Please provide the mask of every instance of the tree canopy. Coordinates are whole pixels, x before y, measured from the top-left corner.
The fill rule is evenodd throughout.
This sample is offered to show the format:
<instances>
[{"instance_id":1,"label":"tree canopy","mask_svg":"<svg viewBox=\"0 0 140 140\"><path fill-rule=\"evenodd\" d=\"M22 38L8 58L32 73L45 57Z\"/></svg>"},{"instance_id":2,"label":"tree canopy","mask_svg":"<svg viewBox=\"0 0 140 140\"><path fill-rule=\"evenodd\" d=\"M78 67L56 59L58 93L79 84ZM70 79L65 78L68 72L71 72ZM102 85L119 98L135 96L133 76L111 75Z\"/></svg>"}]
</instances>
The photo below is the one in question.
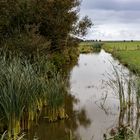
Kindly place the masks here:
<instances>
[{"instance_id":1,"label":"tree canopy","mask_svg":"<svg viewBox=\"0 0 140 140\"><path fill-rule=\"evenodd\" d=\"M49 41L51 45L50 49L62 49L67 46L68 42L70 36L74 35L78 36L82 36L86 35L87 31L88 28L92 26L92 22L91 21L87 16L82 18L82 20L79 20L79 13L80 1L78 0L0 0L0 39L1 41L11 37L17 35L35 30L34 33L44 37Z\"/></svg>"}]
</instances>

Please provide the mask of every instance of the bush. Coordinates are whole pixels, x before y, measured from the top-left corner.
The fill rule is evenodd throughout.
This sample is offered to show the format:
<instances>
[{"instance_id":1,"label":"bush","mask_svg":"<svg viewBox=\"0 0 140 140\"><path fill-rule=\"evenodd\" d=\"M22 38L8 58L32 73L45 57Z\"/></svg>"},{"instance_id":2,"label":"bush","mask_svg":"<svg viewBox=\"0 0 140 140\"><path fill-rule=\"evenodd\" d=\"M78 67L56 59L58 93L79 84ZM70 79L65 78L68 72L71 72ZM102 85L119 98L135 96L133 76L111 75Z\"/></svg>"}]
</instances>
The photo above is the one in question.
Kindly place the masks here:
<instances>
[{"instance_id":1,"label":"bush","mask_svg":"<svg viewBox=\"0 0 140 140\"><path fill-rule=\"evenodd\" d=\"M32 31L14 35L14 36L6 40L1 46L1 48L5 48L4 49L11 52L15 54L19 54L19 52L22 56L27 57L36 57L38 55L46 55L48 50L49 50L50 46L50 42L48 41L43 37L35 33L36 30L35 29L33 30L32 28Z\"/></svg>"}]
</instances>

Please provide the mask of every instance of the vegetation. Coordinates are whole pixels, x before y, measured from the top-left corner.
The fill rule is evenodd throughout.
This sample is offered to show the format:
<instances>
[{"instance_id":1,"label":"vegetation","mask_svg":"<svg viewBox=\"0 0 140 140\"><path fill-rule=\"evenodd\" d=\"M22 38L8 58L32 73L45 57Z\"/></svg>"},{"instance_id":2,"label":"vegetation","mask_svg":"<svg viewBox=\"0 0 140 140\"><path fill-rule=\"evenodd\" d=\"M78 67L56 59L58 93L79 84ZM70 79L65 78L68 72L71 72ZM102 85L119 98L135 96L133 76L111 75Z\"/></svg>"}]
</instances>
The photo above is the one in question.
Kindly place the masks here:
<instances>
[{"instance_id":1,"label":"vegetation","mask_svg":"<svg viewBox=\"0 0 140 140\"><path fill-rule=\"evenodd\" d=\"M105 138L105 140L139 140L139 138L132 129L128 126L125 126L123 125L121 126L116 129L112 129L110 133L113 133L110 135L112 135L109 139Z\"/></svg>"},{"instance_id":2,"label":"vegetation","mask_svg":"<svg viewBox=\"0 0 140 140\"><path fill-rule=\"evenodd\" d=\"M0 140L4 140L8 139L7 135L7 131L6 131L1 135ZM25 134L22 133L21 135L17 137L17 140L23 140L25 135ZM13 140L12 138L11 140Z\"/></svg>"},{"instance_id":3,"label":"vegetation","mask_svg":"<svg viewBox=\"0 0 140 140\"><path fill-rule=\"evenodd\" d=\"M39 62L32 64L27 60L23 60L18 57L15 57L11 59L10 58L6 58L6 56L1 56L0 63L0 97L1 131L4 131L5 128L8 129L8 134L9 138L11 138L16 139L18 134L22 131L21 130L29 129L33 120L37 120L43 108L43 107L48 106L50 111L56 109L57 113L54 120L54 112L50 114L46 114L48 115L48 119L52 121L56 121L58 118L65 119L65 115L66 115L62 107L63 107L64 99L66 92L66 82L59 73L52 69L50 69L50 65L45 62L43 62L43 59ZM53 114L53 119L51 119L51 118Z\"/></svg>"},{"instance_id":4,"label":"vegetation","mask_svg":"<svg viewBox=\"0 0 140 140\"><path fill-rule=\"evenodd\" d=\"M114 78L110 80L108 84L110 85L110 86L114 91L115 95L119 98L120 104L120 112L118 126L111 129L110 132L110 138L107 138L106 134L104 134L104 139L106 140L110 139L111 140L126 140L124 139L131 140L139 140L139 132L136 130L138 129L137 124L135 124L135 129L134 127L131 123L131 118L135 119L134 118L136 115L136 122L139 120L139 105L140 95L139 97L140 92L139 87L140 83L139 81L139 77L137 77L137 78L131 75L131 73L128 75L117 70L118 69L114 66L113 65L114 73ZM136 111L133 115L132 110L136 110ZM124 117L127 116L127 118Z\"/></svg>"},{"instance_id":5,"label":"vegetation","mask_svg":"<svg viewBox=\"0 0 140 140\"><path fill-rule=\"evenodd\" d=\"M75 45L74 40L72 36L82 36L86 34L88 29L86 28L91 27L92 23L91 22L88 18L87 16L82 18L83 19L79 20L78 12L78 8L80 5L80 1L78 0L68 0L64 1L58 0L51 1L53 0L40 0L42 1L34 0L28 0L23 1L11 0L9 1L0 1L0 15L1 19L0 24L0 42L3 44L0 46L4 46L9 48L7 49L16 50L14 49L25 51L27 54L29 47L34 52L38 52L42 50L56 50L63 50L67 47L72 45L69 44L73 42L72 46L73 45ZM29 37L31 33L31 37L28 39L28 35ZM30 56L32 51L29 51ZM23 41L21 45L19 44ZM24 38L27 39L27 40L24 40ZM11 45L9 45L9 41ZM46 53L46 51L42 52ZM49 46L48 44L49 41Z\"/></svg>"},{"instance_id":6,"label":"vegetation","mask_svg":"<svg viewBox=\"0 0 140 140\"><path fill-rule=\"evenodd\" d=\"M105 43L103 47L105 50L112 53L114 57L118 58L121 62L122 63L126 66L128 66L130 69L131 70L136 73L140 73L140 56L139 58L140 54L140 42L112 42L110 43Z\"/></svg>"},{"instance_id":7,"label":"vegetation","mask_svg":"<svg viewBox=\"0 0 140 140\"><path fill-rule=\"evenodd\" d=\"M65 95L67 92L67 77L69 76L64 74L64 67L65 65L77 60L78 52L78 48L77 48L79 41L76 36L85 36L88 28L92 26L90 19L86 16L79 20L78 10L80 5L80 0L42 0L41 1L35 0L9 0L7 1L0 1L0 18L1 16L0 25L0 129L2 134L6 129L8 134L7 139L14 140L18 139L18 135L23 131L30 128L32 122L38 120L43 108L46 108L46 116L49 122L57 121L59 119L64 119L68 118L65 112L64 105Z\"/></svg>"},{"instance_id":8,"label":"vegetation","mask_svg":"<svg viewBox=\"0 0 140 140\"><path fill-rule=\"evenodd\" d=\"M104 49L108 52L112 53L112 55L116 58L123 64L128 67L131 71L136 73L138 77L137 80L131 79L130 76L123 75L124 78L118 76L120 75L118 73L115 69L115 71L117 79L110 84L111 86L115 84L112 83L114 82L117 87L119 95L120 105L120 109L119 126L116 128L111 129L111 138L109 139L116 140L121 140L125 139L132 140L138 140L139 138L139 134L137 130L137 123L135 126L135 130L130 124L130 118L134 118L134 115L136 115L136 123L138 122L139 118L139 102L140 98L139 94L140 92L139 88L139 84L140 64L140 42L136 41L135 43L134 41L128 42L124 41L126 42L105 42L103 46ZM135 109L136 110L136 114L131 114L130 112ZM125 114L128 116L127 121L125 121ZM123 80L125 77L126 80ZM136 102L133 101L135 100Z\"/></svg>"},{"instance_id":9,"label":"vegetation","mask_svg":"<svg viewBox=\"0 0 140 140\"><path fill-rule=\"evenodd\" d=\"M101 48L103 44L104 43L98 42L81 42L79 45L79 52L82 53L91 53L96 51L96 52L101 50Z\"/></svg>"},{"instance_id":10,"label":"vegetation","mask_svg":"<svg viewBox=\"0 0 140 140\"><path fill-rule=\"evenodd\" d=\"M111 42L104 42L104 44L103 48L108 51L110 52L115 51L127 51L130 50L128 51L133 50L139 50L140 48L140 42L139 41L129 42L118 42L120 41L113 42L109 41Z\"/></svg>"}]
</instances>

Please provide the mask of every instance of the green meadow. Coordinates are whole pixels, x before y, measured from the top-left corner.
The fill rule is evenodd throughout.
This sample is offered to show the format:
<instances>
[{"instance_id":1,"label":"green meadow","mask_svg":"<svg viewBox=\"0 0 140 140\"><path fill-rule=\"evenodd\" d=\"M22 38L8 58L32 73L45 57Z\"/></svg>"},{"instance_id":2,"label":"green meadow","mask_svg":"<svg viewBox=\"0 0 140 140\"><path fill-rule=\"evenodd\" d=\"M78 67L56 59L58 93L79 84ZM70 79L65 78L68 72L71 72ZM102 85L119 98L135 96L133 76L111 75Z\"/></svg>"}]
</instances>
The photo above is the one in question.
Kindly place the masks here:
<instances>
[{"instance_id":1,"label":"green meadow","mask_svg":"<svg viewBox=\"0 0 140 140\"><path fill-rule=\"evenodd\" d=\"M136 42L104 42L103 48L108 52L112 53L112 54L115 58L119 59L119 61L129 68L131 70L136 73L140 73L140 42L138 41L134 41Z\"/></svg>"},{"instance_id":2,"label":"green meadow","mask_svg":"<svg viewBox=\"0 0 140 140\"><path fill-rule=\"evenodd\" d=\"M119 51L134 50L140 50L140 41L128 42L129 41L123 42L125 41L119 42L115 41L117 42L104 42L104 49L110 52L115 51Z\"/></svg>"}]
</instances>

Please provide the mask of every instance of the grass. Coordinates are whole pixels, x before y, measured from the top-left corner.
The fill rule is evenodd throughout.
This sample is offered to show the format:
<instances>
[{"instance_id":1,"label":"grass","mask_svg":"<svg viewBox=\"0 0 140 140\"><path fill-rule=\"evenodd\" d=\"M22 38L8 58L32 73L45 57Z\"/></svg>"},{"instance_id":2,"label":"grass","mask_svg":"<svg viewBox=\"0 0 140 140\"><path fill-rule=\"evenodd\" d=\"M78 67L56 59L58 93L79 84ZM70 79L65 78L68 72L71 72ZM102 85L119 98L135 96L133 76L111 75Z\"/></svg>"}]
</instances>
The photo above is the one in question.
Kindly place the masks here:
<instances>
[{"instance_id":1,"label":"grass","mask_svg":"<svg viewBox=\"0 0 140 140\"><path fill-rule=\"evenodd\" d=\"M140 42L112 42L108 43L108 42L104 44L103 48L108 52L112 53L114 57L115 57L122 63L126 66L132 71L136 73L140 73Z\"/></svg>"},{"instance_id":2,"label":"grass","mask_svg":"<svg viewBox=\"0 0 140 140\"><path fill-rule=\"evenodd\" d=\"M128 66L129 69L136 73L140 73L140 50L136 50L130 51L131 50L127 51L120 51L116 52L115 57L119 59L121 62L122 63L126 66Z\"/></svg>"},{"instance_id":3,"label":"grass","mask_svg":"<svg viewBox=\"0 0 140 140\"><path fill-rule=\"evenodd\" d=\"M119 51L134 50L140 50L140 42L138 41L136 42L104 42L104 44L103 48L108 51L110 52L115 51Z\"/></svg>"},{"instance_id":4,"label":"grass","mask_svg":"<svg viewBox=\"0 0 140 140\"><path fill-rule=\"evenodd\" d=\"M134 120L135 116L138 120L139 116L139 112L140 90L140 79L139 77L135 78L132 76L131 71L129 74L123 73L121 72L123 71L118 71L116 67L114 66L113 65L114 72L114 76L113 80L110 76L110 80L109 83L108 83L118 97L120 102L120 112L118 122L118 126L111 129L109 138L108 139L106 134L104 134L104 139L107 140L139 140L139 134L137 130L138 129L137 124L137 122L134 126L131 124L131 120L128 118L133 118ZM129 112L132 112L132 110L136 110L136 112L134 114ZM136 122L138 121L137 119Z\"/></svg>"},{"instance_id":5,"label":"grass","mask_svg":"<svg viewBox=\"0 0 140 140\"><path fill-rule=\"evenodd\" d=\"M7 131L6 131L0 136L0 140L7 140L8 138ZM24 133L20 134L19 137L18 135L16 140L26 140L24 138L25 134ZM11 140L15 140L13 139L8 139Z\"/></svg>"},{"instance_id":6,"label":"grass","mask_svg":"<svg viewBox=\"0 0 140 140\"><path fill-rule=\"evenodd\" d=\"M132 42L134 41L128 42L129 41L123 42L125 41L119 42L115 41L117 42L81 42L79 46L79 49L80 53L91 53L97 50L99 51L101 48L101 47L105 49L107 52L112 53L115 58L119 59L121 63L122 63L126 66L132 71L136 73L140 73L140 41L136 41Z\"/></svg>"},{"instance_id":7,"label":"grass","mask_svg":"<svg viewBox=\"0 0 140 140\"><path fill-rule=\"evenodd\" d=\"M105 138L104 140L140 140L139 138L131 128L127 126L123 126L123 125L119 127L118 130L113 130L113 129L111 130L116 131L116 134L113 136L109 138Z\"/></svg>"},{"instance_id":8,"label":"grass","mask_svg":"<svg viewBox=\"0 0 140 140\"><path fill-rule=\"evenodd\" d=\"M140 74L140 42L105 42L103 48L108 52L112 53L112 55L116 58L123 64L126 66L132 71L138 74ZM108 139L117 140L122 140L126 139L131 140L139 140L139 138L135 132L130 128L122 124L127 123L122 121L125 118L123 117L127 109L128 110L129 113L130 111L131 106L130 108L132 97L130 96L134 95L131 93L132 89L131 90L131 85L135 85L136 95L136 107L137 113L136 113L139 117L139 91L140 93L139 86L139 81L131 81L131 80L127 82L128 86L127 92L128 96L128 101L123 101L123 92L120 92L123 88L124 90L123 83L120 82L120 79L117 75L118 79L119 80L115 80L115 83L119 82L118 83L118 89L117 87L119 95L120 103L120 108L122 108L120 112L120 114L122 117L119 121L120 126L119 126L117 131L116 129L116 134L110 138ZM123 102L124 103L125 106L124 107L123 109ZM125 103L126 103L128 104L125 105ZM112 130L114 131L113 128ZM139 76L138 78L139 79Z\"/></svg>"},{"instance_id":9,"label":"grass","mask_svg":"<svg viewBox=\"0 0 140 140\"><path fill-rule=\"evenodd\" d=\"M8 131L8 135L9 139L11 139L15 140L18 138L18 134L22 131L26 129L29 129L34 120L38 119L43 107L45 106L49 107L49 111L53 113L47 114L49 119L50 119L50 117L52 122L55 117L55 120L59 118L63 119L64 117L65 119L65 112L63 107L65 95L66 93L66 86L67 82L66 81L59 73L55 71L55 67L53 71L51 67L45 60L42 59L37 62L32 64L28 60L24 59L24 60L17 56L12 57L8 56L5 54L1 54L0 59L0 128L2 132L5 131L5 127ZM57 113L54 114L54 108ZM53 114L53 119L52 117Z\"/></svg>"},{"instance_id":10,"label":"grass","mask_svg":"<svg viewBox=\"0 0 140 140\"><path fill-rule=\"evenodd\" d=\"M78 48L80 53L92 53L96 51L96 52L99 51L100 51L101 47L103 44L100 42L83 42L79 44L79 48Z\"/></svg>"}]
</instances>

